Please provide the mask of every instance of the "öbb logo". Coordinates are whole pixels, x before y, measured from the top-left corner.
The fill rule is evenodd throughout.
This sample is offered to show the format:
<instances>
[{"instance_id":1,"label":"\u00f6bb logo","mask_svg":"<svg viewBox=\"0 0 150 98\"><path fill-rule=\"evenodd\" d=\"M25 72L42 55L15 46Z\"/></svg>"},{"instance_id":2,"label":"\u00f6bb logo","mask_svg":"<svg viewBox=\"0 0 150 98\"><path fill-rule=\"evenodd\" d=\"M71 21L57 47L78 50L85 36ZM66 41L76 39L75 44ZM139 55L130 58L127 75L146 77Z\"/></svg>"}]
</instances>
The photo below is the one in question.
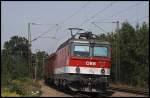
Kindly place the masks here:
<instances>
[{"instance_id":1,"label":"\u00f6bb logo","mask_svg":"<svg viewBox=\"0 0 150 98\"><path fill-rule=\"evenodd\" d=\"M95 66L96 64L96 62L94 62L86 61L86 65Z\"/></svg>"}]
</instances>

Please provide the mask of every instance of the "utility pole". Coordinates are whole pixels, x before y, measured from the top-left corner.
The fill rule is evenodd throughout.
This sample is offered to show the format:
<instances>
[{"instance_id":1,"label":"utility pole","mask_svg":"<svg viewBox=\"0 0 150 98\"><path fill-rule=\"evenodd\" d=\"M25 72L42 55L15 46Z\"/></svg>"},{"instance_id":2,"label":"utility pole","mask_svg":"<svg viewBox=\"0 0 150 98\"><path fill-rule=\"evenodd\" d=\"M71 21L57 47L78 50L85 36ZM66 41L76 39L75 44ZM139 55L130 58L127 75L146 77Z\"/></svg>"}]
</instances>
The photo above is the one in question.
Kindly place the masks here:
<instances>
[{"instance_id":1,"label":"utility pole","mask_svg":"<svg viewBox=\"0 0 150 98\"><path fill-rule=\"evenodd\" d=\"M118 55L117 53L118 59L118 82L120 82L120 38L119 25L119 21L115 22L117 23L117 29L118 37L117 35L118 41L117 40L118 46L118 53L117 51Z\"/></svg>"},{"instance_id":2,"label":"utility pole","mask_svg":"<svg viewBox=\"0 0 150 98\"><path fill-rule=\"evenodd\" d=\"M35 74L34 72L35 76L35 80L36 82L36 77L37 69L37 65L35 65Z\"/></svg>"},{"instance_id":3,"label":"utility pole","mask_svg":"<svg viewBox=\"0 0 150 98\"><path fill-rule=\"evenodd\" d=\"M59 33L58 32L59 27L58 26L60 25L56 24L56 32L54 35L53 39L55 39L56 41L56 45L57 45L56 33ZM54 51L54 47L53 46L52 53Z\"/></svg>"},{"instance_id":4,"label":"utility pole","mask_svg":"<svg viewBox=\"0 0 150 98\"><path fill-rule=\"evenodd\" d=\"M116 82L119 81L120 81L120 54L119 51L120 53L119 48L119 37L120 39L119 32L119 21L114 22L112 23L116 23Z\"/></svg>"},{"instance_id":5,"label":"utility pole","mask_svg":"<svg viewBox=\"0 0 150 98\"><path fill-rule=\"evenodd\" d=\"M44 75L44 66L45 62L44 61L45 59L43 54L43 67L42 65L43 71L43 77Z\"/></svg>"},{"instance_id":6,"label":"utility pole","mask_svg":"<svg viewBox=\"0 0 150 98\"><path fill-rule=\"evenodd\" d=\"M29 66L28 64L29 68L29 77L33 76L31 74L31 23L28 23L28 62Z\"/></svg>"},{"instance_id":7,"label":"utility pole","mask_svg":"<svg viewBox=\"0 0 150 98\"><path fill-rule=\"evenodd\" d=\"M37 73L37 69L38 63L37 52L36 53L36 60L35 69L34 73L35 71L34 76L35 74L35 79L36 81Z\"/></svg>"},{"instance_id":8,"label":"utility pole","mask_svg":"<svg viewBox=\"0 0 150 98\"><path fill-rule=\"evenodd\" d=\"M118 61L117 63L118 59L117 61L118 58L117 53L118 55L117 51L118 53L117 49L117 45L118 47L117 42L117 36L118 38L117 34L118 30L118 25L117 25L116 32L116 83L118 80ZM119 24L117 22L116 22L116 24Z\"/></svg>"},{"instance_id":9,"label":"utility pole","mask_svg":"<svg viewBox=\"0 0 150 98\"><path fill-rule=\"evenodd\" d=\"M28 66L29 70L28 74L29 72L29 77L33 78L34 74L33 76L34 72L34 66L32 64L32 58L31 55L32 57L31 43L33 41L38 40L36 39L35 39L31 41L31 25L45 25L43 24L29 23L28 24ZM44 24L47 25L53 25L51 24Z\"/></svg>"}]
</instances>

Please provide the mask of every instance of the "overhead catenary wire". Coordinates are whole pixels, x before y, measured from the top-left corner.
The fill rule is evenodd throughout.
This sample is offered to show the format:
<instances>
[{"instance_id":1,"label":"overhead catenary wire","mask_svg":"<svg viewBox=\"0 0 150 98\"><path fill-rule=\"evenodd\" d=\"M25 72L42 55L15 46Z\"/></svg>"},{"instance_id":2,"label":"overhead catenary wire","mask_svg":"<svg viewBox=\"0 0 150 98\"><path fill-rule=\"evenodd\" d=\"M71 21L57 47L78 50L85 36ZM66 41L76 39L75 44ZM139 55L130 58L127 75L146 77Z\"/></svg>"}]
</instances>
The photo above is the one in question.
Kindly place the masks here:
<instances>
[{"instance_id":1,"label":"overhead catenary wire","mask_svg":"<svg viewBox=\"0 0 150 98\"><path fill-rule=\"evenodd\" d=\"M89 1L87 2L80 8L75 12L64 20L65 21L63 21L59 24L63 24L74 16L78 14L76 13L78 13L83 9L86 7L87 7L87 5L91 2Z\"/></svg>"},{"instance_id":2,"label":"overhead catenary wire","mask_svg":"<svg viewBox=\"0 0 150 98\"><path fill-rule=\"evenodd\" d=\"M20 32L20 34L22 37L26 37L27 36L26 33Z\"/></svg>"},{"instance_id":3,"label":"overhead catenary wire","mask_svg":"<svg viewBox=\"0 0 150 98\"><path fill-rule=\"evenodd\" d=\"M141 4L141 2L139 2L135 4L130 6L126 9L124 9L114 14L107 17L108 18L109 18L112 17L110 18L116 17L121 14L131 9L132 8L133 8ZM103 23L110 23L108 22L100 22ZM97 23L99 22L95 22L93 23ZM103 21L105 19L104 17ZM104 29L103 30L104 32Z\"/></svg>"},{"instance_id":4,"label":"overhead catenary wire","mask_svg":"<svg viewBox=\"0 0 150 98\"><path fill-rule=\"evenodd\" d=\"M149 18L149 14L148 16L145 16L138 19L134 20L129 23L132 23L137 22L137 20L140 21L146 18Z\"/></svg>"},{"instance_id":5,"label":"overhead catenary wire","mask_svg":"<svg viewBox=\"0 0 150 98\"><path fill-rule=\"evenodd\" d=\"M60 23L58 24L63 24L74 16L78 14L76 13L78 13L83 9L87 7L87 6L90 2L89 0L88 2L83 5L83 6L70 16ZM59 42L62 38L66 37L67 34L65 34L65 36L61 38L60 38ZM62 30L65 31L67 29ZM55 36L55 38L56 38L56 37ZM57 38L57 40L58 40L58 39Z\"/></svg>"},{"instance_id":6,"label":"overhead catenary wire","mask_svg":"<svg viewBox=\"0 0 150 98\"><path fill-rule=\"evenodd\" d=\"M90 3L89 0L88 2L84 4L81 8L74 13L63 21L58 24L55 25L57 26L61 24L63 24L74 16L78 13ZM44 35L52 30L53 30L54 26L53 27L49 29L45 32L40 35L32 40L33 41L34 41L40 38ZM40 24L39 23L39 25L40 25ZM55 35L56 35L56 34L55 33Z\"/></svg>"},{"instance_id":7,"label":"overhead catenary wire","mask_svg":"<svg viewBox=\"0 0 150 98\"><path fill-rule=\"evenodd\" d=\"M129 10L130 12L131 8L133 8L143 3L139 2L135 4L130 6L129 7L118 12L113 14L114 15L109 15L109 16L103 19L103 20L107 18L112 18L113 20L115 16L115 19L117 17L121 14Z\"/></svg>"},{"instance_id":8,"label":"overhead catenary wire","mask_svg":"<svg viewBox=\"0 0 150 98\"><path fill-rule=\"evenodd\" d=\"M74 16L78 13L90 3L88 2L86 3L79 9L74 13L63 21L61 23L63 24ZM126 9L119 12L118 14L120 14L130 9L131 8L132 8L140 4L141 3L136 3L138 4L133 5ZM96 16L94 16L90 18L83 22L87 22L94 18ZM103 9L104 10L108 9L107 8L107 7ZM42 36L46 34L41 34ZM102 12L100 11L98 12L102 13L103 11ZM81 24L82 25L85 23ZM96 12L96 14L97 14L97 13ZM48 32L49 32L49 31L48 30Z\"/></svg>"},{"instance_id":9,"label":"overhead catenary wire","mask_svg":"<svg viewBox=\"0 0 150 98\"><path fill-rule=\"evenodd\" d=\"M80 11L85 8L90 2L89 1L83 5L82 7L75 12L75 13L72 14L72 15L67 18L66 19L58 24L56 24L57 27L57 30L56 31L58 31L58 25L63 24L77 14L76 14L79 13ZM35 38L32 41L38 40L37 39L42 38L43 35L44 35L52 30L53 30L54 26L46 31L47 31L39 35L38 37ZM56 40L58 40L56 37L51 37L52 38L54 39L55 38ZM39 25L42 25L42 24L39 24ZM56 36L56 34L54 36ZM50 38L50 36L49 37ZM44 38L44 37L43 37ZM46 38L46 37L45 37ZM47 37L48 38L48 37Z\"/></svg>"},{"instance_id":10,"label":"overhead catenary wire","mask_svg":"<svg viewBox=\"0 0 150 98\"><path fill-rule=\"evenodd\" d=\"M83 21L79 26L79 28L82 27L83 24L89 21L94 18L99 14L103 12L107 9L112 6L114 2L111 2L108 6L104 7L104 8L93 15L89 18Z\"/></svg>"},{"instance_id":11,"label":"overhead catenary wire","mask_svg":"<svg viewBox=\"0 0 150 98\"><path fill-rule=\"evenodd\" d=\"M63 24L74 16L78 14L76 13L78 13L82 10L88 6L91 1L88 1L88 2L83 5L83 6L70 16L60 23L62 25ZM65 31L67 29L62 30ZM64 38L64 37L63 36L63 38Z\"/></svg>"},{"instance_id":12,"label":"overhead catenary wire","mask_svg":"<svg viewBox=\"0 0 150 98\"><path fill-rule=\"evenodd\" d=\"M113 17L117 16L129 10L131 10L131 8L133 8L141 4L141 2L135 4L131 6L130 6L126 9L124 9L110 16Z\"/></svg>"},{"instance_id":13,"label":"overhead catenary wire","mask_svg":"<svg viewBox=\"0 0 150 98\"><path fill-rule=\"evenodd\" d=\"M93 24L101 30L106 33L108 32L106 31L102 28L99 26L94 23L96 22L90 22Z\"/></svg>"},{"instance_id":14,"label":"overhead catenary wire","mask_svg":"<svg viewBox=\"0 0 150 98\"><path fill-rule=\"evenodd\" d=\"M48 30L41 34L37 37L32 40L33 41L34 41L40 38L47 33L55 28L56 24L55 25L48 29Z\"/></svg>"},{"instance_id":15,"label":"overhead catenary wire","mask_svg":"<svg viewBox=\"0 0 150 98\"><path fill-rule=\"evenodd\" d=\"M93 15L89 18L85 20L78 26L79 28L85 23L96 17L96 16L104 11L113 5L115 2L111 2L108 6L104 7L104 8ZM62 37L63 38L66 36Z\"/></svg>"}]
</instances>

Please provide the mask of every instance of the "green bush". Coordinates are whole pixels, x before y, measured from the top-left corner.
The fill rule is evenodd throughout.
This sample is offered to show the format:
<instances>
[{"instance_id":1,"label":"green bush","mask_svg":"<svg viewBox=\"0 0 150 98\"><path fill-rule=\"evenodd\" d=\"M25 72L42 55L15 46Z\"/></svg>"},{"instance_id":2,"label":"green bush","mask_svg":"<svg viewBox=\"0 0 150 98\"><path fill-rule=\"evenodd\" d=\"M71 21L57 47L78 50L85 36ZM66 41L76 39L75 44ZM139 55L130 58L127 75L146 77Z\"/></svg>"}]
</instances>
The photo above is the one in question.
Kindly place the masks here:
<instances>
[{"instance_id":1,"label":"green bush","mask_svg":"<svg viewBox=\"0 0 150 98\"><path fill-rule=\"evenodd\" d=\"M20 78L13 80L11 80L9 84L6 86L9 88L6 89L5 87L5 96L7 94L6 91L10 93L13 93L14 95L14 92L19 95L24 97L25 96L29 97L32 96L40 96L41 92L40 89L41 87L38 81L33 81L32 79L28 78L24 77L26 78Z\"/></svg>"},{"instance_id":2,"label":"green bush","mask_svg":"<svg viewBox=\"0 0 150 98\"><path fill-rule=\"evenodd\" d=\"M19 93L18 95L14 90L14 92L10 92L9 89L10 88L5 88L7 87L3 88L2 89L2 93L1 91L2 97L20 97Z\"/></svg>"}]
</instances>

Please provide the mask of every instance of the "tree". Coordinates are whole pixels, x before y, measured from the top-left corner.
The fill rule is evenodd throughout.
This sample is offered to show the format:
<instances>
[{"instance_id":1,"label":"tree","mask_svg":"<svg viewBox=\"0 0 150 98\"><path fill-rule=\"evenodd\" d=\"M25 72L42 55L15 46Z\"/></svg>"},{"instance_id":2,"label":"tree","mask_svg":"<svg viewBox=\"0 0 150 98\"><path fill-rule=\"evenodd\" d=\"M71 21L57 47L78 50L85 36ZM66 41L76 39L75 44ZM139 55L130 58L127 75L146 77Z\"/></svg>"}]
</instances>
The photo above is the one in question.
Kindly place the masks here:
<instances>
[{"instance_id":1,"label":"tree","mask_svg":"<svg viewBox=\"0 0 150 98\"><path fill-rule=\"evenodd\" d=\"M112 49L112 58L111 75L111 79L116 82L119 80L115 81L116 67L116 48L120 50L120 82L134 86L142 86L147 87L148 83L149 63L149 54L148 56L149 50L149 43L148 45L149 37L149 31L148 24L144 23L141 26L137 24L136 28L135 28L126 21L127 22L122 23L122 25L119 31L119 33L109 33L100 35L96 38L100 41L108 41L111 43ZM118 41L119 46L115 44L117 39ZM118 55L117 58L119 58ZM118 69L117 70L118 72Z\"/></svg>"},{"instance_id":2,"label":"tree","mask_svg":"<svg viewBox=\"0 0 150 98\"><path fill-rule=\"evenodd\" d=\"M36 65L37 69L37 78L40 79L43 77L43 63L44 65L47 60L48 56L48 54L44 51L39 51L35 54L33 54L33 61L31 62L34 62L34 67L32 69L34 73L34 68Z\"/></svg>"},{"instance_id":3,"label":"tree","mask_svg":"<svg viewBox=\"0 0 150 98\"><path fill-rule=\"evenodd\" d=\"M22 57L26 58L27 61L28 57L28 51L27 53L28 49L28 40L24 37L13 36L13 38L12 36L10 40L5 42L4 45L4 49L8 50L6 51L13 55L20 55Z\"/></svg>"},{"instance_id":4,"label":"tree","mask_svg":"<svg viewBox=\"0 0 150 98\"><path fill-rule=\"evenodd\" d=\"M148 71L149 67L149 54L148 56L149 52L149 28L147 23L146 25L145 21L140 28L139 26L136 30L137 34L137 46L136 50L137 56L137 61L140 61L138 62L137 63L136 71L137 73L136 77L137 79L136 84L140 85L141 86L147 86L148 84L149 79L148 81L148 77L149 69Z\"/></svg>"},{"instance_id":5,"label":"tree","mask_svg":"<svg viewBox=\"0 0 150 98\"><path fill-rule=\"evenodd\" d=\"M27 67L28 61L28 41L27 39L23 37L13 36L10 40L5 42L4 44L4 48L5 49L1 50L1 56L2 60L1 64L2 66L2 70L5 70L1 73L4 75L8 75L12 78L15 78L23 76L27 76L28 74L28 65Z\"/></svg>"}]
</instances>

